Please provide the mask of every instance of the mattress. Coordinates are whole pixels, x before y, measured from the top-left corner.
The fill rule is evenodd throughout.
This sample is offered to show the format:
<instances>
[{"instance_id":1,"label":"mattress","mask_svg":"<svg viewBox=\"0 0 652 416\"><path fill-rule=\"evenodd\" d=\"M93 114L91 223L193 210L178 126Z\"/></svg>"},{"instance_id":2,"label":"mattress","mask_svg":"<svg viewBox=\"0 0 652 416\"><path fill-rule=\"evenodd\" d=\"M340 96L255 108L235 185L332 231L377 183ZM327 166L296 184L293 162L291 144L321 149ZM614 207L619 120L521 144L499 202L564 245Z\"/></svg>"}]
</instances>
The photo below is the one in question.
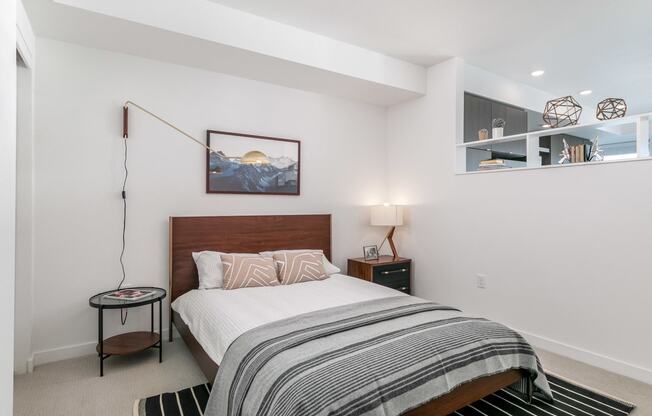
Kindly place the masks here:
<instances>
[{"instance_id":1,"label":"mattress","mask_svg":"<svg viewBox=\"0 0 652 416\"><path fill-rule=\"evenodd\" d=\"M177 298L172 304L172 309L178 313L186 323L193 335L212 360L219 365L226 351L232 342L245 332L268 323L319 310L365 301L398 296L407 296L401 292L356 278L335 273L325 280L278 286L244 288L232 290L215 289L190 291Z\"/></svg>"}]
</instances>

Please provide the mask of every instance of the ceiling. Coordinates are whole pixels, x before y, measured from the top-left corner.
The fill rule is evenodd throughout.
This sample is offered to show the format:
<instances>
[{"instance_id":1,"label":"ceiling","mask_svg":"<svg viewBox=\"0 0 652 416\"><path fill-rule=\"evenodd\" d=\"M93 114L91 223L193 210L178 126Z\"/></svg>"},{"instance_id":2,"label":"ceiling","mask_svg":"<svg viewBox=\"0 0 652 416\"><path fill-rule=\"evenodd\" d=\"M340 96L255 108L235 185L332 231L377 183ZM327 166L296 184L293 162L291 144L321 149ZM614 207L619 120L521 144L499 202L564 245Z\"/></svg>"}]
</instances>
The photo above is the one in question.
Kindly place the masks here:
<instances>
[{"instance_id":1,"label":"ceiling","mask_svg":"<svg viewBox=\"0 0 652 416\"><path fill-rule=\"evenodd\" d=\"M426 89L426 71L424 67L380 53L226 6L206 0L22 0L37 36L183 65L318 93L386 106L423 96Z\"/></svg>"},{"instance_id":2,"label":"ceiling","mask_svg":"<svg viewBox=\"0 0 652 416\"><path fill-rule=\"evenodd\" d=\"M400 0L211 0L224 5L425 66L431 65L453 56L461 57L471 64L558 95L577 94L580 90L591 89L593 94L582 102L593 104L608 95L627 99L631 113L652 112L652 23L652 3L648 0L629 0L625 2L609 0ZM530 71L543 68L546 72L541 78L531 78Z\"/></svg>"}]
</instances>

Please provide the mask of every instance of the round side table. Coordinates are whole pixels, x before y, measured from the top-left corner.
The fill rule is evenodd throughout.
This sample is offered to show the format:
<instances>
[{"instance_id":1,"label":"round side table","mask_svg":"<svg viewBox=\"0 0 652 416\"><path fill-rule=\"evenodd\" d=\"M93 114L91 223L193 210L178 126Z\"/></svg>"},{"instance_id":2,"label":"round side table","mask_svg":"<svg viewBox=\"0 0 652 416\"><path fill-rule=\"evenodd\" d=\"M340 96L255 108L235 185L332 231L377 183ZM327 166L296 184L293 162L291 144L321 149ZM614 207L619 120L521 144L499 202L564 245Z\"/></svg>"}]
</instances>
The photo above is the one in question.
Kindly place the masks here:
<instances>
[{"instance_id":1,"label":"round side table","mask_svg":"<svg viewBox=\"0 0 652 416\"><path fill-rule=\"evenodd\" d=\"M124 289L152 291L152 293L144 298L136 300L130 300L107 298L106 296L117 290L113 290L100 293L89 298L89 306L98 309L98 343L96 348L100 361L100 376L103 376L103 364L105 359L113 355L126 355L142 351L151 348L159 348L159 362L162 362L162 352L163 348L162 335L162 301L166 296L166 290L155 287L131 287ZM137 307L151 304L151 326L150 331L140 331L121 334L105 339L103 337L103 313L105 309L124 309ZM159 317L158 333L154 332L154 305L158 301Z\"/></svg>"}]
</instances>

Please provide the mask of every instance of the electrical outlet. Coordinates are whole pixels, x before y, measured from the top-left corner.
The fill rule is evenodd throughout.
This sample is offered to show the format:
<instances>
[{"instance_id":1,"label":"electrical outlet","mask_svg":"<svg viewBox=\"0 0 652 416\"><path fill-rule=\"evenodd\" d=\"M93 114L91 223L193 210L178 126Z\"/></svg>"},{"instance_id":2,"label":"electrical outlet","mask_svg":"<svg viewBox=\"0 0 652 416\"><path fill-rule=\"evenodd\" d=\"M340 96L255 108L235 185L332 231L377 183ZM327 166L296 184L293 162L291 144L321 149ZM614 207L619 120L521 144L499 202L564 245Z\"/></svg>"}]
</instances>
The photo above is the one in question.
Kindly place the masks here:
<instances>
[{"instance_id":1,"label":"electrical outlet","mask_svg":"<svg viewBox=\"0 0 652 416\"><path fill-rule=\"evenodd\" d=\"M483 274L476 274L476 287L480 289L486 289L487 285L487 275Z\"/></svg>"}]
</instances>

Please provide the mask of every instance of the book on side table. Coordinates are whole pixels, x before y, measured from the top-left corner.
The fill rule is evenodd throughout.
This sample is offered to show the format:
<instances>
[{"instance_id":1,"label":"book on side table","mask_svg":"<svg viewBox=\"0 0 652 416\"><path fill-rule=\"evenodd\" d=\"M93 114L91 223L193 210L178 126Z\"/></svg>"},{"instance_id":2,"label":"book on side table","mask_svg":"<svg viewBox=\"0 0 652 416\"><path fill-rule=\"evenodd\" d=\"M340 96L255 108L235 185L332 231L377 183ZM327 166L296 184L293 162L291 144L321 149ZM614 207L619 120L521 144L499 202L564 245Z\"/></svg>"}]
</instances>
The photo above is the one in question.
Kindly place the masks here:
<instances>
[{"instance_id":1,"label":"book on side table","mask_svg":"<svg viewBox=\"0 0 652 416\"><path fill-rule=\"evenodd\" d=\"M135 301L143 299L151 295L156 292L150 290L128 289L121 289L104 295L104 298L110 299L130 301Z\"/></svg>"}]
</instances>

